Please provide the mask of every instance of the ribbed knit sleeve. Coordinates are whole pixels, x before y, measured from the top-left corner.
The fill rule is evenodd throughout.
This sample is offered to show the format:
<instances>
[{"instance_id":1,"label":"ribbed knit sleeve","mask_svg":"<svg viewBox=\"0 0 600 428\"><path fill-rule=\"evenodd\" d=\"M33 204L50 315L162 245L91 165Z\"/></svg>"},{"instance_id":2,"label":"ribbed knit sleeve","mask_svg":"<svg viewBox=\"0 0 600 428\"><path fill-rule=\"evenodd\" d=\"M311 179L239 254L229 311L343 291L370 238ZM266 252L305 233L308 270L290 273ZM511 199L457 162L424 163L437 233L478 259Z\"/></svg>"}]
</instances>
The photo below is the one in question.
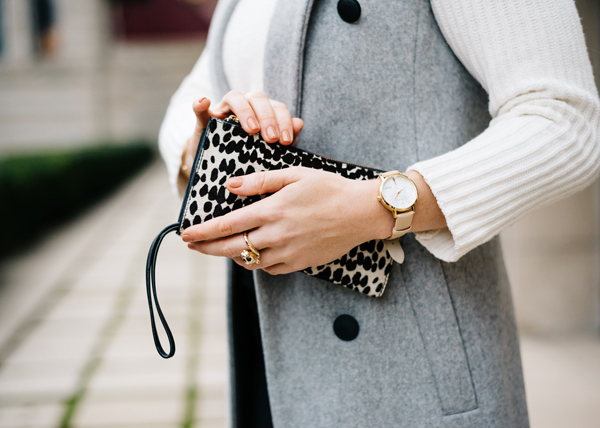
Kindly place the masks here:
<instances>
[{"instance_id":1,"label":"ribbed knit sleeve","mask_svg":"<svg viewBox=\"0 0 600 428\"><path fill-rule=\"evenodd\" d=\"M489 240L525 213L563 198L590 185L597 175L600 167L600 104L577 10L572 0L432 0L431 5L442 32L456 55L489 94L489 110L493 119L485 132L457 149L441 156L417 163L408 168L420 172L432 190L447 221L448 227L439 231L416 234L418 240L433 254L443 261L455 261L472 249Z\"/></svg>"},{"instance_id":2,"label":"ribbed knit sleeve","mask_svg":"<svg viewBox=\"0 0 600 428\"><path fill-rule=\"evenodd\" d=\"M192 108L194 100L206 97L215 103L211 88L208 50L205 49L191 72L183 81L179 88L172 97L159 133L159 149L167 167L169 179L173 192L177 194L177 179L181 165L181 156L186 142L192 136L196 122L196 118Z\"/></svg>"}]
</instances>

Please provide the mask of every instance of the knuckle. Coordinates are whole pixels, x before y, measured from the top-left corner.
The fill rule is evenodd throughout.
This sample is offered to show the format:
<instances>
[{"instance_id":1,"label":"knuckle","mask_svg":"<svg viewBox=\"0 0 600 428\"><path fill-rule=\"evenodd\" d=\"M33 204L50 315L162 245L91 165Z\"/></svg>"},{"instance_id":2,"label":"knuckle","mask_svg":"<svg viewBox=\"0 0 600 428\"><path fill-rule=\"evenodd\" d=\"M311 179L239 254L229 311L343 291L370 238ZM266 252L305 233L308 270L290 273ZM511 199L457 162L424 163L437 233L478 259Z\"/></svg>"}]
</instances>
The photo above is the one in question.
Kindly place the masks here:
<instances>
[{"instance_id":1,"label":"knuckle","mask_svg":"<svg viewBox=\"0 0 600 428\"><path fill-rule=\"evenodd\" d=\"M232 224L228 221L224 219L218 224L218 231L221 236L229 236L232 234L233 228Z\"/></svg>"},{"instance_id":2,"label":"knuckle","mask_svg":"<svg viewBox=\"0 0 600 428\"><path fill-rule=\"evenodd\" d=\"M230 90L232 91L227 92L225 96L224 95L223 100L228 99L242 95L242 93L238 90Z\"/></svg>"},{"instance_id":3,"label":"knuckle","mask_svg":"<svg viewBox=\"0 0 600 428\"><path fill-rule=\"evenodd\" d=\"M278 274L278 272L272 266L270 267L263 268L264 271L269 274L273 276L279 275Z\"/></svg>"},{"instance_id":4,"label":"knuckle","mask_svg":"<svg viewBox=\"0 0 600 428\"><path fill-rule=\"evenodd\" d=\"M238 257L240 255L233 247L230 243L224 243L223 246L223 253L225 257L232 258Z\"/></svg>"},{"instance_id":5,"label":"knuckle","mask_svg":"<svg viewBox=\"0 0 600 428\"><path fill-rule=\"evenodd\" d=\"M254 91L245 94L246 98L251 99L264 99L269 97L263 92L258 91Z\"/></svg>"},{"instance_id":6,"label":"knuckle","mask_svg":"<svg viewBox=\"0 0 600 428\"><path fill-rule=\"evenodd\" d=\"M254 185L256 190L260 191L264 188L266 181L266 174L265 170L260 172L256 173L254 179Z\"/></svg>"}]
</instances>

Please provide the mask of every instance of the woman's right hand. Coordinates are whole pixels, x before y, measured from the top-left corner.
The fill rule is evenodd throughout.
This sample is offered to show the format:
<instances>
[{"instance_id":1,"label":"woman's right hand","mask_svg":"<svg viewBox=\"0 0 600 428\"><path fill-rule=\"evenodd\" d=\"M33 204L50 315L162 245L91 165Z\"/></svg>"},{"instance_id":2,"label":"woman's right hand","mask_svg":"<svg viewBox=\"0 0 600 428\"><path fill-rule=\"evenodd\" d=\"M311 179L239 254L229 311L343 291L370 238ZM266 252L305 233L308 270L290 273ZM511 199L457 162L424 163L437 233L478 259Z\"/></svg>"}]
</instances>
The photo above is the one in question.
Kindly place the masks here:
<instances>
[{"instance_id":1,"label":"woman's right hand","mask_svg":"<svg viewBox=\"0 0 600 428\"><path fill-rule=\"evenodd\" d=\"M238 91L229 91L217 106L210 110L211 101L205 98L193 102L193 110L197 118L195 129L184 156L186 166L190 172L202 132L206 127L211 116L223 119L233 113L237 116L243 129L250 134L261 133L262 138L269 143L279 142L284 145L289 145L295 143L298 133L302 130L304 123L300 118L292 118L288 108L285 104L269 99L265 93L261 92L242 93Z\"/></svg>"}]
</instances>

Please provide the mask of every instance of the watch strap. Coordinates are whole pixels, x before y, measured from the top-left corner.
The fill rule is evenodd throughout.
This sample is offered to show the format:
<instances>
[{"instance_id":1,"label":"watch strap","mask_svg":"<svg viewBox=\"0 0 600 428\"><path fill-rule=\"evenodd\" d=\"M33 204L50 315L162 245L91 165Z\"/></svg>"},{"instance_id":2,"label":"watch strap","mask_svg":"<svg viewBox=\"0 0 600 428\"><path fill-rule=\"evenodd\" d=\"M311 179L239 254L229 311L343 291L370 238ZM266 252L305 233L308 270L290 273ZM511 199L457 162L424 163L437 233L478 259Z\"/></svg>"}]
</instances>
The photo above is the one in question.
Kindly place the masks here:
<instances>
[{"instance_id":1,"label":"watch strap","mask_svg":"<svg viewBox=\"0 0 600 428\"><path fill-rule=\"evenodd\" d=\"M395 224L390 237L386 238L388 240L396 239L410 232L411 228L412 221L414 214L414 210L408 211L397 215Z\"/></svg>"}]
</instances>

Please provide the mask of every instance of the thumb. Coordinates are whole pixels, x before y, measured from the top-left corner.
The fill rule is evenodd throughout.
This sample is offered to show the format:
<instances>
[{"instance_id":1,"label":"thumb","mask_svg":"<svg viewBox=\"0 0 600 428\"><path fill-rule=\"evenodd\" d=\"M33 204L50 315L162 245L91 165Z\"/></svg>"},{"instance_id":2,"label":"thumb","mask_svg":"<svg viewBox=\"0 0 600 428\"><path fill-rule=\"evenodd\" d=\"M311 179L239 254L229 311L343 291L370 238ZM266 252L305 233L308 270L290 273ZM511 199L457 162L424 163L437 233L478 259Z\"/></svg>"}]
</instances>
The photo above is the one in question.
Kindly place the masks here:
<instances>
[{"instance_id":1,"label":"thumb","mask_svg":"<svg viewBox=\"0 0 600 428\"><path fill-rule=\"evenodd\" d=\"M205 129L207 125L210 118L209 112L209 108L211 103L209 99L205 98L201 98L201 99L194 102L192 107L197 119L196 129L201 131L201 130Z\"/></svg>"},{"instance_id":2,"label":"thumb","mask_svg":"<svg viewBox=\"0 0 600 428\"><path fill-rule=\"evenodd\" d=\"M274 171L264 171L238 177L230 177L227 181L226 185L228 190L232 193L243 196L247 196L263 194L274 193L280 190L284 187L299 180L300 176L298 169L294 168L286 168L286 169Z\"/></svg>"}]
</instances>

